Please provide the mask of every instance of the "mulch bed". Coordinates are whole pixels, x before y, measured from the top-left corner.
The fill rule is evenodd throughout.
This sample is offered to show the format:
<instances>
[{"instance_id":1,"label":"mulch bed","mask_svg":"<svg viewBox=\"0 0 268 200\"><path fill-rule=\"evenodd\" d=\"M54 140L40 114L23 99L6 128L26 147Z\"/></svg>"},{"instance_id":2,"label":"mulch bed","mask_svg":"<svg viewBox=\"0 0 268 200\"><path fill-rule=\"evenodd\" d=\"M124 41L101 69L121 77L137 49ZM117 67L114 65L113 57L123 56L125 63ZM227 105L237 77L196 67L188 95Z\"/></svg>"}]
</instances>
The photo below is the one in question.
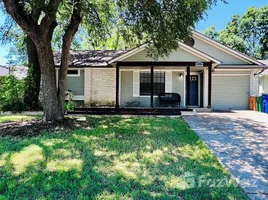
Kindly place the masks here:
<instances>
[{"instance_id":1,"label":"mulch bed","mask_svg":"<svg viewBox=\"0 0 268 200\"><path fill-rule=\"evenodd\" d=\"M43 120L37 119L32 119L34 120L29 120L14 122L0 123L0 137L7 136L27 136L29 137L38 135L45 132L54 132L56 133L60 131L70 130L76 128L81 127L87 125L82 121L78 121L74 119L65 119L63 122L59 123L54 123L44 122Z\"/></svg>"}]
</instances>

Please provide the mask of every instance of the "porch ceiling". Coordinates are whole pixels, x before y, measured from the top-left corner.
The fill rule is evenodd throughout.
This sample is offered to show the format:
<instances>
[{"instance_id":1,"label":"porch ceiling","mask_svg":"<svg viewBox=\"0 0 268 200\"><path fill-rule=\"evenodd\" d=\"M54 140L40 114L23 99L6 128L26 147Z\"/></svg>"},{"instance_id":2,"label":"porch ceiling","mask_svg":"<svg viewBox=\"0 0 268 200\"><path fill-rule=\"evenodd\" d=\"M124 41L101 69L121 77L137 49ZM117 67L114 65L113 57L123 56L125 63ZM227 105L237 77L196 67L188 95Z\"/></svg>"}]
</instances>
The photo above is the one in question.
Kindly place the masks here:
<instances>
[{"instance_id":1,"label":"porch ceiling","mask_svg":"<svg viewBox=\"0 0 268 200\"><path fill-rule=\"evenodd\" d=\"M196 62L185 62L181 61L177 62L170 61L172 62L154 61L119 61L117 62L117 66L132 67L146 67L150 66L159 67L157 66L164 67L179 67L186 66L184 67L191 66L196 67ZM212 66L212 62L202 62L203 66L207 66L208 67Z\"/></svg>"},{"instance_id":2,"label":"porch ceiling","mask_svg":"<svg viewBox=\"0 0 268 200\"><path fill-rule=\"evenodd\" d=\"M184 66L157 66L153 68L156 70L167 70L182 71L186 71L186 67ZM124 66L120 66L120 69L123 70L150 70L150 66L140 66L132 67L126 66L128 67ZM193 72L198 72L203 70L205 70L203 69L207 67L202 67L190 66L190 71Z\"/></svg>"}]
</instances>

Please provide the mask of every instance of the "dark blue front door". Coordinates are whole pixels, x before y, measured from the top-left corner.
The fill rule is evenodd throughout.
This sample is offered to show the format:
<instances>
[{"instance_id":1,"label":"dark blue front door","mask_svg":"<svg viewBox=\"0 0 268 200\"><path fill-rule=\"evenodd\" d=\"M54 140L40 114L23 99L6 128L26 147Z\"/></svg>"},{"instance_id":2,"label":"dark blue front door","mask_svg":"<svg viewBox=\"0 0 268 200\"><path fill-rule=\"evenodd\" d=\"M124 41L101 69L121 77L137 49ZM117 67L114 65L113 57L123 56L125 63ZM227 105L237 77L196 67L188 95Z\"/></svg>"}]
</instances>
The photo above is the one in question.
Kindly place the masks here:
<instances>
[{"instance_id":1,"label":"dark blue front door","mask_svg":"<svg viewBox=\"0 0 268 200\"><path fill-rule=\"evenodd\" d=\"M198 76L190 76L190 105L193 106L197 106L198 104Z\"/></svg>"}]
</instances>

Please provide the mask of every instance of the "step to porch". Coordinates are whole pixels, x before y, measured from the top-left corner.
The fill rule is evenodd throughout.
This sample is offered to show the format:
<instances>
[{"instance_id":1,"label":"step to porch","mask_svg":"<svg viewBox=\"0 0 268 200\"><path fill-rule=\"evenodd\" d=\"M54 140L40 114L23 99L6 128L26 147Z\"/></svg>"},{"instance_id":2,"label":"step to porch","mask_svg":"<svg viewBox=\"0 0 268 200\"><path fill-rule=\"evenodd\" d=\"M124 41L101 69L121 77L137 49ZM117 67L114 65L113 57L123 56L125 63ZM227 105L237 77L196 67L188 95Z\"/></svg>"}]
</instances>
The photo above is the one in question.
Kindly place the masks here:
<instances>
[{"instance_id":1,"label":"step to porch","mask_svg":"<svg viewBox=\"0 0 268 200\"><path fill-rule=\"evenodd\" d=\"M181 115L184 116L192 116L196 115L196 113L195 109L191 111L181 111Z\"/></svg>"},{"instance_id":2,"label":"step to porch","mask_svg":"<svg viewBox=\"0 0 268 200\"><path fill-rule=\"evenodd\" d=\"M74 111L68 111L67 114L77 114L96 115L148 115L159 116L157 115L165 116L169 116L188 115L192 115L196 112L192 109L181 108L75 108Z\"/></svg>"},{"instance_id":3,"label":"step to porch","mask_svg":"<svg viewBox=\"0 0 268 200\"><path fill-rule=\"evenodd\" d=\"M196 111L194 112L210 112L213 110L210 108L192 108Z\"/></svg>"}]
</instances>

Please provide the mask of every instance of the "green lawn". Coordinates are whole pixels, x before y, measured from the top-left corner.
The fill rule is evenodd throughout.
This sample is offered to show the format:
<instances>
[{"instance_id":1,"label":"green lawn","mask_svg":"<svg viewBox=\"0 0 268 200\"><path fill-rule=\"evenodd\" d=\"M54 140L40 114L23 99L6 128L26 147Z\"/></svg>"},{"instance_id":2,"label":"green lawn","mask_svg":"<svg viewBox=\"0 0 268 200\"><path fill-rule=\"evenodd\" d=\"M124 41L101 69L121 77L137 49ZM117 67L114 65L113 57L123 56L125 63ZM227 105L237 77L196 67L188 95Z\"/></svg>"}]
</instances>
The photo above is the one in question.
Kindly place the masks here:
<instances>
[{"instance_id":1,"label":"green lawn","mask_svg":"<svg viewBox=\"0 0 268 200\"><path fill-rule=\"evenodd\" d=\"M0 123L11 122L20 121L29 120L33 119L40 118L40 116L34 116L18 115L11 115L9 116L0 116Z\"/></svg>"},{"instance_id":2,"label":"green lawn","mask_svg":"<svg viewBox=\"0 0 268 200\"><path fill-rule=\"evenodd\" d=\"M109 117L92 117L87 119L87 126L69 132L53 133L48 133L33 137L6 137L0 139L0 199L248 199L240 188L232 184L224 184L219 187L213 187L219 184L215 181L224 179L229 180L230 176L217 161L206 146L194 132L188 128L183 119L157 118L131 118ZM200 187L196 184L198 179L202 180ZM191 178L184 176L190 173L195 176ZM212 178L212 182L208 183Z\"/></svg>"}]
</instances>

